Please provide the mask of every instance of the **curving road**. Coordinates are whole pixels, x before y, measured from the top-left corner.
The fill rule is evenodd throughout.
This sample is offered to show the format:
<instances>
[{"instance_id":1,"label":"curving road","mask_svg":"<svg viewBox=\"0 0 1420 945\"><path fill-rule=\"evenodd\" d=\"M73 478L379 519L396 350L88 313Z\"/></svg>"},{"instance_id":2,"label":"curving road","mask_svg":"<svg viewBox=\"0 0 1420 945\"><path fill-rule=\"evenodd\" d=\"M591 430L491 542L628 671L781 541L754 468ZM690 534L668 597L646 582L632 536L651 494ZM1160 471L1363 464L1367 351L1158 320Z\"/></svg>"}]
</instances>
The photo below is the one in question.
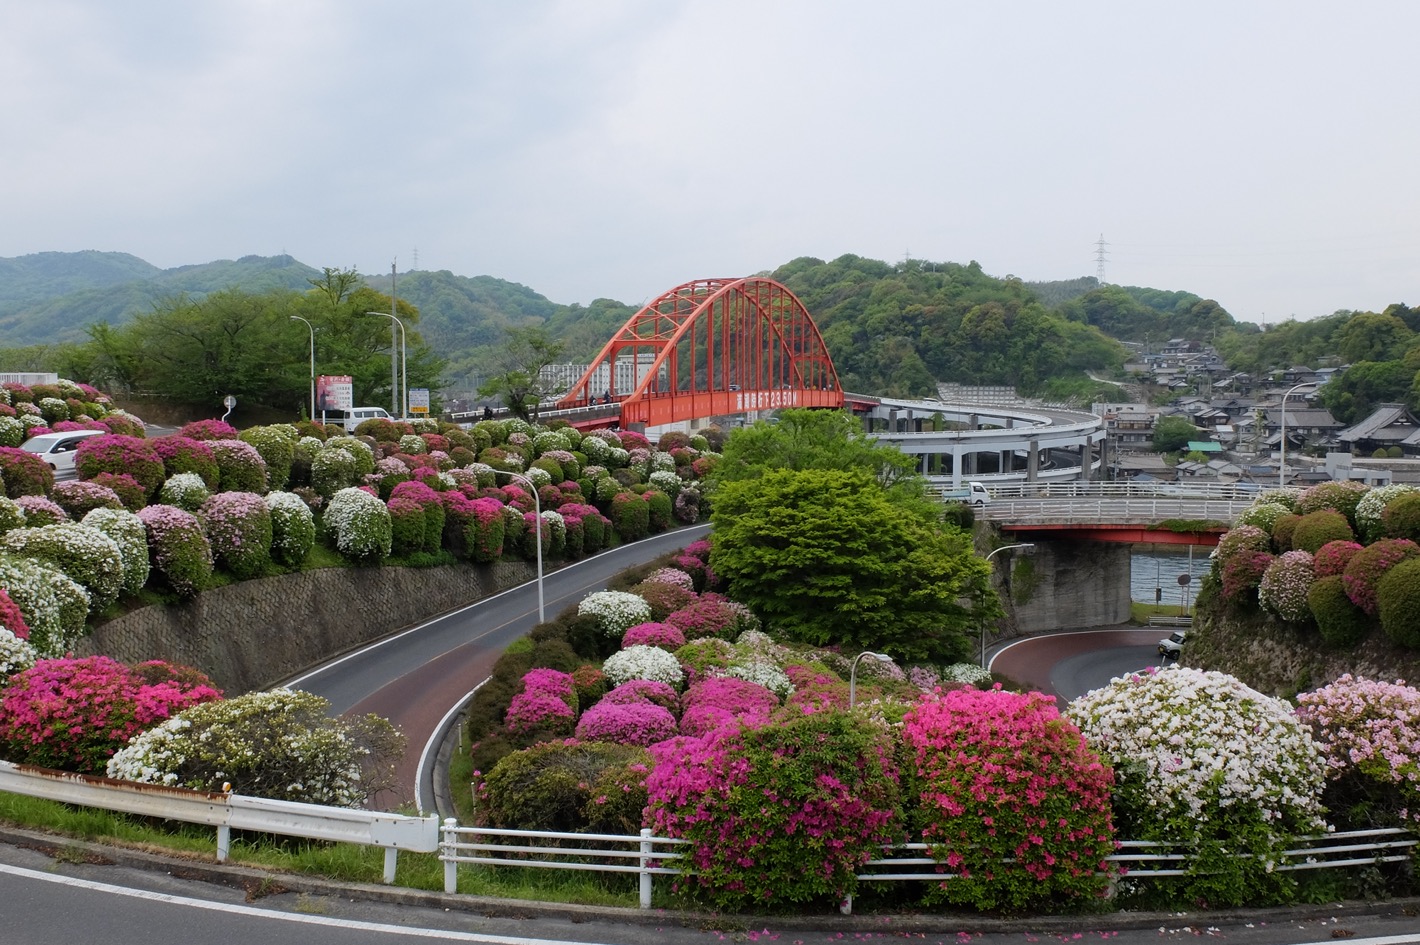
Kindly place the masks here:
<instances>
[{"instance_id":1,"label":"curving road","mask_svg":"<svg viewBox=\"0 0 1420 945\"><path fill-rule=\"evenodd\" d=\"M1015 681L1055 696L1061 707L1078 696L1107 684L1116 677L1161 665L1156 644L1169 632L1156 627L1107 627L1094 629L1062 632L1014 641L1001 646L987 662L991 670Z\"/></svg>"},{"instance_id":2,"label":"curving road","mask_svg":"<svg viewBox=\"0 0 1420 945\"><path fill-rule=\"evenodd\" d=\"M424 814L438 810L433 770L439 745L469 693L489 675L496 660L509 643L529 632L537 624L537 590L535 582L514 588L396 634L328 662L286 683L329 699L333 713L374 713L390 719L406 736L409 744L397 772L400 786L393 797L380 797L376 806L391 809L407 802ZM545 613L552 618L590 592L604 588L611 578L627 568L653 560L707 535L711 526L703 524L667 532L566 565L544 575Z\"/></svg>"}]
</instances>

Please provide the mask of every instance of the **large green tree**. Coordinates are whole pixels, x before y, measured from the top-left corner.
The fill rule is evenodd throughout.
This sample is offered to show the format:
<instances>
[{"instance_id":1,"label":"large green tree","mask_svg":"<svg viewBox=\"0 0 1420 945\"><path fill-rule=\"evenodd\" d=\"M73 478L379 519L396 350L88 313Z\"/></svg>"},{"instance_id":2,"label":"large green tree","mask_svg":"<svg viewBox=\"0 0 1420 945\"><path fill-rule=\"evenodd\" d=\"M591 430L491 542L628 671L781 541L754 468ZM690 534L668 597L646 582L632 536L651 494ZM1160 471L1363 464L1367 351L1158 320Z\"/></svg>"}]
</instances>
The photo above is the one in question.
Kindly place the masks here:
<instances>
[{"instance_id":1,"label":"large green tree","mask_svg":"<svg viewBox=\"0 0 1420 945\"><path fill-rule=\"evenodd\" d=\"M1198 438L1201 434L1199 429L1184 417L1178 416L1160 416L1155 423L1153 433L1153 449L1158 452L1176 452L1184 449L1190 440Z\"/></svg>"},{"instance_id":2,"label":"large green tree","mask_svg":"<svg viewBox=\"0 0 1420 945\"><path fill-rule=\"evenodd\" d=\"M500 359L500 371L479 387L480 396L499 398L517 417L529 419L540 403L565 391L543 377L543 369L559 360L563 350L562 344L553 341L543 327L509 328Z\"/></svg>"},{"instance_id":3,"label":"large green tree","mask_svg":"<svg viewBox=\"0 0 1420 945\"><path fill-rule=\"evenodd\" d=\"M998 600L989 587L989 567L974 554L967 534L925 519L916 509L893 502L870 473L864 470L778 469L756 478L722 483L716 490L712 520L716 532L710 567L730 585L732 595L758 612L771 632L806 643L885 652L901 660L955 661L972 651L972 634L982 621L1000 613Z\"/></svg>"}]
</instances>

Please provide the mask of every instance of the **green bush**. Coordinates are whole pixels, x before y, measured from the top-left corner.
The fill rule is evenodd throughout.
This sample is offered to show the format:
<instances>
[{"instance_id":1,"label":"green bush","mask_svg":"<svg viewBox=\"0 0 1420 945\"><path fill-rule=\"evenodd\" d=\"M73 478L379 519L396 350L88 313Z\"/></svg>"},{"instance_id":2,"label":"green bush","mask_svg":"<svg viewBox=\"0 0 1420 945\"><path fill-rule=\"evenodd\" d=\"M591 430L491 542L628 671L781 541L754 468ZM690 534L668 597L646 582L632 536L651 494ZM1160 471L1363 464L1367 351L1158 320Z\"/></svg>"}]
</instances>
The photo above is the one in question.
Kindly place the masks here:
<instances>
[{"instance_id":1,"label":"green bush","mask_svg":"<svg viewBox=\"0 0 1420 945\"><path fill-rule=\"evenodd\" d=\"M102 532L115 542L121 554L123 566L123 592L129 595L136 595L146 583L150 572L150 564L146 528L137 515L126 510L99 508L91 511L83 517L82 524Z\"/></svg>"},{"instance_id":2,"label":"green bush","mask_svg":"<svg viewBox=\"0 0 1420 945\"><path fill-rule=\"evenodd\" d=\"M1354 540L1355 534L1349 521L1343 513L1328 508L1304 514L1292 533L1292 548L1314 553L1328 542L1338 540Z\"/></svg>"},{"instance_id":3,"label":"green bush","mask_svg":"<svg viewBox=\"0 0 1420 945\"><path fill-rule=\"evenodd\" d=\"M89 603L89 593L57 567L41 559L0 553L0 584L19 608L30 631L29 643L41 657L58 657L69 651L85 632Z\"/></svg>"},{"instance_id":4,"label":"green bush","mask_svg":"<svg viewBox=\"0 0 1420 945\"><path fill-rule=\"evenodd\" d=\"M1397 644L1411 649L1420 648L1420 558L1411 557L1391 567L1380 580L1377 589L1378 613L1382 629L1391 640Z\"/></svg>"},{"instance_id":5,"label":"green bush","mask_svg":"<svg viewBox=\"0 0 1420 945\"><path fill-rule=\"evenodd\" d=\"M264 495L268 490L268 479L266 463L255 447L241 440L213 440L208 443L219 468L219 489L224 492L244 492Z\"/></svg>"},{"instance_id":6,"label":"green bush","mask_svg":"<svg viewBox=\"0 0 1420 945\"><path fill-rule=\"evenodd\" d=\"M300 565L314 546L316 538L316 529L313 515L309 507L299 496L289 492L274 491L267 494L265 500L270 511L272 528L271 557L279 565L290 568Z\"/></svg>"},{"instance_id":7,"label":"green bush","mask_svg":"<svg viewBox=\"0 0 1420 945\"><path fill-rule=\"evenodd\" d=\"M34 454L17 448L0 447L0 484L6 496L12 499L27 495L47 496L54 484L53 472L44 461ZM104 439L104 437L94 437L90 439Z\"/></svg>"},{"instance_id":8,"label":"green bush","mask_svg":"<svg viewBox=\"0 0 1420 945\"><path fill-rule=\"evenodd\" d=\"M629 745L589 742L567 744L559 741L542 744L504 756L478 783L480 817L487 825L500 828L572 832L617 830L635 833L641 826L641 813L646 801L645 782L651 759L646 749Z\"/></svg>"},{"instance_id":9,"label":"green bush","mask_svg":"<svg viewBox=\"0 0 1420 945\"><path fill-rule=\"evenodd\" d=\"M1294 535L1296 527L1301 520L1301 516L1288 512L1279 516L1274 520L1271 531L1272 540L1277 549L1282 552L1295 549Z\"/></svg>"},{"instance_id":10,"label":"green bush","mask_svg":"<svg viewBox=\"0 0 1420 945\"><path fill-rule=\"evenodd\" d=\"M275 424L275 425L251 427L240 434L240 439L254 447L266 464L268 488L272 490L285 489L289 481L297 443L300 435L295 427L289 424Z\"/></svg>"},{"instance_id":11,"label":"green bush","mask_svg":"<svg viewBox=\"0 0 1420 945\"><path fill-rule=\"evenodd\" d=\"M666 531L673 523L673 501L670 495L665 492L657 490L651 490L644 493L642 497L647 503L649 533L656 534Z\"/></svg>"},{"instance_id":12,"label":"green bush","mask_svg":"<svg viewBox=\"0 0 1420 945\"><path fill-rule=\"evenodd\" d=\"M222 492L210 497L201 507L199 517L204 526L215 560L239 579L248 579L262 574L269 564L273 532L270 511L262 496L248 492Z\"/></svg>"},{"instance_id":13,"label":"green bush","mask_svg":"<svg viewBox=\"0 0 1420 945\"><path fill-rule=\"evenodd\" d=\"M645 498L635 492L618 492L611 502L609 516L616 534L625 542L632 542L646 537L650 529L650 507Z\"/></svg>"},{"instance_id":14,"label":"green bush","mask_svg":"<svg viewBox=\"0 0 1420 945\"><path fill-rule=\"evenodd\" d=\"M172 506L152 504L137 512L147 531L152 570L162 577L179 596L186 598L194 597L210 583L212 572L212 552L201 523L194 515Z\"/></svg>"},{"instance_id":15,"label":"green bush","mask_svg":"<svg viewBox=\"0 0 1420 945\"><path fill-rule=\"evenodd\" d=\"M1384 537L1409 539L1413 541L1420 541L1420 491L1398 495L1384 506L1381 515L1381 532Z\"/></svg>"}]
</instances>

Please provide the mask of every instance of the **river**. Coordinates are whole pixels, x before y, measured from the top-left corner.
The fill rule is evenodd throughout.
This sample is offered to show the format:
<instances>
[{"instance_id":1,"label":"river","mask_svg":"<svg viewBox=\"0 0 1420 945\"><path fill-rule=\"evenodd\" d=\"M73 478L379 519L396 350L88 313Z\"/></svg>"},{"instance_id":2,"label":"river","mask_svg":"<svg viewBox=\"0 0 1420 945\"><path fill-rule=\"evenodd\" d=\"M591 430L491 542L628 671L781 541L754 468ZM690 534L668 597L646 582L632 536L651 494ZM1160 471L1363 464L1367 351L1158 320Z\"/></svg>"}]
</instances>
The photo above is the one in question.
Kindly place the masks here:
<instances>
[{"instance_id":1,"label":"river","mask_svg":"<svg viewBox=\"0 0 1420 945\"><path fill-rule=\"evenodd\" d=\"M1210 567L1209 548L1193 548L1191 558L1188 550L1163 550L1156 546L1141 546L1147 550L1136 550L1131 556L1131 597L1135 602L1153 604L1157 600L1166 605L1184 607L1185 600L1189 607L1197 593L1199 583ZM1186 574L1190 576L1190 583L1186 586L1179 585L1179 577Z\"/></svg>"}]
</instances>

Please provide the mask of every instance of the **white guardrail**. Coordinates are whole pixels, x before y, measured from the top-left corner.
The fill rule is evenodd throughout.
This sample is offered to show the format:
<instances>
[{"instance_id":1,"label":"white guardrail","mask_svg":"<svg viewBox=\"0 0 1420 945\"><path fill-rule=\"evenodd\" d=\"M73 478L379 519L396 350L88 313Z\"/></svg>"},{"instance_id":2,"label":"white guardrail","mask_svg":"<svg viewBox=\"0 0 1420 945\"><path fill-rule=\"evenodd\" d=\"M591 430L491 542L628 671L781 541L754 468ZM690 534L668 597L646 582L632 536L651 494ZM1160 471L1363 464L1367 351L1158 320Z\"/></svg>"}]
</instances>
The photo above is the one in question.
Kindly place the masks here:
<instances>
[{"instance_id":1,"label":"white guardrail","mask_svg":"<svg viewBox=\"0 0 1420 945\"><path fill-rule=\"evenodd\" d=\"M445 892L456 893L460 863L638 874L640 908L651 908L653 876L683 874L674 865L686 840L654 836L648 827L633 835L514 830L461 826L452 818L440 824L436 816L416 817L127 782L0 762L0 791L217 828L217 861L226 861L232 828L384 848L384 883L393 883L398 851L437 853L444 864ZM1411 861L1420 842L1411 831L1395 828L1342 832L1299 838L1276 868L1283 871L1347 867ZM942 881L953 877L930 854L928 844L906 843L883 849L884 857L867 862L856 878L863 881ZM1108 860L1122 866L1131 880L1187 875L1188 848L1155 842L1123 840ZM851 896L840 908L851 912Z\"/></svg>"},{"instance_id":2,"label":"white guardrail","mask_svg":"<svg viewBox=\"0 0 1420 945\"><path fill-rule=\"evenodd\" d=\"M438 816L418 817L251 797L232 793L208 792L121 781L33 767L0 761L0 791L91 807L216 827L217 861L225 863L230 847L230 831L235 829L380 847L385 850L383 881L393 883L399 850L430 853L440 850Z\"/></svg>"}]
</instances>

